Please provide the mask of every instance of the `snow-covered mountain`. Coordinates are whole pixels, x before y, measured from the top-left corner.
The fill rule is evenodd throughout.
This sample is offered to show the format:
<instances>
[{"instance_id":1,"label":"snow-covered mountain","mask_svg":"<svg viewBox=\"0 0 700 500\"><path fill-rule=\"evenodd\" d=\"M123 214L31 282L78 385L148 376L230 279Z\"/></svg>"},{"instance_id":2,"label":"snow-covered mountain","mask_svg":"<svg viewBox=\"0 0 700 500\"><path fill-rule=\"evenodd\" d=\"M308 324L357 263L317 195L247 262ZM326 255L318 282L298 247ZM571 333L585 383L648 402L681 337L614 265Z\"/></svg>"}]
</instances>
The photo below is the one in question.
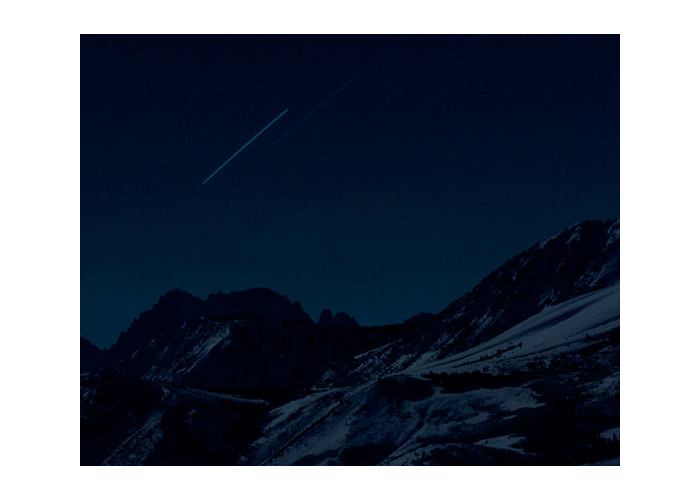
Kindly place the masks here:
<instances>
[{"instance_id":1,"label":"snow-covered mountain","mask_svg":"<svg viewBox=\"0 0 700 500\"><path fill-rule=\"evenodd\" d=\"M379 347L369 355L347 360L344 365L324 374L324 383L334 382L344 384L369 380L432 360L438 360L471 347L487 340L546 308L586 293L619 283L619 220L606 221L589 221L571 226L555 236L537 244L510 259L476 285L473 290L456 300L435 316L416 319L423 323L416 335L405 335L395 341Z\"/></svg>"},{"instance_id":2,"label":"snow-covered mountain","mask_svg":"<svg viewBox=\"0 0 700 500\"><path fill-rule=\"evenodd\" d=\"M608 436L619 435L619 285L613 285L548 308L481 344L437 361L423 361L372 381L349 386L318 388L311 394L272 410L262 436L253 444L252 463L275 464L376 464L563 463L592 463L615 458L617 442Z\"/></svg>"},{"instance_id":3,"label":"snow-covered mountain","mask_svg":"<svg viewBox=\"0 0 700 500\"><path fill-rule=\"evenodd\" d=\"M421 314L399 325L363 329L347 314L325 312L315 324L299 305L270 290L257 289L199 299L179 290L167 293L151 310L144 312L106 353L81 344L81 372L93 372L81 376L81 439L86 463L394 464L609 463L619 457L619 220L582 222L514 256L438 314ZM215 433L230 436L216 444ZM98 373L96 365L110 370Z\"/></svg>"}]
</instances>

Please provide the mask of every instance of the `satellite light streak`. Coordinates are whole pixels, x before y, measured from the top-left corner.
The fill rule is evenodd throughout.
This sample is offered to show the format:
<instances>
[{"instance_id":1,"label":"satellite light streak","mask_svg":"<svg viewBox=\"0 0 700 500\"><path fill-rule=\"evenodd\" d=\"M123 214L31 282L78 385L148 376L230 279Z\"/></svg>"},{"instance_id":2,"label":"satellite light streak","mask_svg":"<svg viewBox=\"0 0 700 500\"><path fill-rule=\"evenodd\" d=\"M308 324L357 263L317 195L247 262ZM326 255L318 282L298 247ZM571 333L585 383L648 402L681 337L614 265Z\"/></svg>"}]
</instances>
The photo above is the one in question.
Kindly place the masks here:
<instances>
[{"instance_id":1,"label":"satellite light streak","mask_svg":"<svg viewBox=\"0 0 700 500\"><path fill-rule=\"evenodd\" d=\"M351 83L359 77L359 75L356 75L347 81L332 93L328 96L319 104L306 114L272 144L271 147L275 146L310 117L315 112L322 107Z\"/></svg>"},{"instance_id":2,"label":"satellite light streak","mask_svg":"<svg viewBox=\"0 0 700 500\"><path fill-rule=\"evenodd\" d=\"M242 146L232 155L216 169L202 182L203 186L241 152L256 139L283 116L288 112L288 109L285 109L270 122L258 132Z\"/></svg>"}]
</instances>

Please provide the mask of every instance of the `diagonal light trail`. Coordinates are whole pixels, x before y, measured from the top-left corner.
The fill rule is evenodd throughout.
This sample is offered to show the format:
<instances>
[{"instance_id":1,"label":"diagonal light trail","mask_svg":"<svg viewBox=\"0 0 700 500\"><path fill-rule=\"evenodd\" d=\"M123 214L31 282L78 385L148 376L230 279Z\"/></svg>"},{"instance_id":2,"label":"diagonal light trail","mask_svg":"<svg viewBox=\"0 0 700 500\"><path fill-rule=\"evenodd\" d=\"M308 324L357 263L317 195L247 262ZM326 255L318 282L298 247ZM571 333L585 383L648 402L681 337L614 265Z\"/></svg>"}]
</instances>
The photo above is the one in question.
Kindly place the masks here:
<instances>
[{"instance_id":1,"label":"diagonal light trail","mask_svg":"<svg viewBox=\"0 0 700 500\"><path fill-rule=\"evenodd\" d=\"M289 111L285 109L250 139L223 163L216 169L203 181L202 185L206 184L209 180L213 177L233 159L257 138L276 122L285 114Z\"/></svg>"},{"instance_id":2,"label":"diagonal light trail","mask_svg":"<svg viewBox=\"0 0 700 500\"><path fill-rule=\"evenodd\" d=\"M315 112L322 107L351 83L359 77L359 75L356 75L347 81L332 93L328 96L319 104L309 112L305 115L273 143L271 147L275 146L310 117Z\"/></svg>"}]
</instances>

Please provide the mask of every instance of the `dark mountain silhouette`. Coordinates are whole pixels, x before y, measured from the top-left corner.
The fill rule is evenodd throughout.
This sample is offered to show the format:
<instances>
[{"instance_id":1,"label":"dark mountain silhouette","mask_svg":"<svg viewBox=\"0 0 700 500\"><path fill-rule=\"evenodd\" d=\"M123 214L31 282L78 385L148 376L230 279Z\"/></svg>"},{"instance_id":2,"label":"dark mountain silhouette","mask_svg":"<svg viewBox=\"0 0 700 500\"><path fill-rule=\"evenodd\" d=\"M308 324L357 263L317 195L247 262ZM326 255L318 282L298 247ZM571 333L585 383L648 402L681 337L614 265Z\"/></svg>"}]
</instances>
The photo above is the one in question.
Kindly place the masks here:
<instances>
[{"instance_id":1,"label":"dark mountain silhouette","mask_svg":"<svg viewBox=\"0 0 700 500\"><path fill-rule=\"evenodd\" d=\"M332 313L329 309L324 309L321 313L318 321L318 325L323 326L345 326L354 327L359 326L357 322L354 317L352 317L344 312L337 312L334 317Z\"/></svg>"},{"instance_id":2,"label":"dark mountain silhouette","mask_svg":"<svg viewBox=\"0 0 700 500\"><path fill-rule=\"evenodd\" d=\"M217 321L226 320L243 320L261 318L277 321L311 323L309 316L304 312L299 303L292 303L285 297L269 289L252 289L238 292L210 294L205 301L181 290L172 290L164 294L151 309L141 314L131 325L128 330L122 333L110 351L113 356L120 358L126 353L130 354L142 348L159 335L174 335L183 324L205 320Z\"/></svg>"},{"instance_id":3,"label":"dark mountain silhouette","mask_svg":"<svg viewBox=\"0 0 700 500\"><path fill-rule=\"evenodd\" d=\"M297 302L293 303L283 296L267 289L253 289L239 292L210 294L205 300L179 290L172 290L163 295L151 309L141 314L101 358L102 366L130 376L166 383L264 398L274 401L291 397L317 379L329 363L364 351L394 338L402 332L392 327L359 328L355 320L344 313L337 313L328 324L315 324Z\"/></svg>"},{"instance_id":4,"label":"dark mountain silhouette","mask_svg":"<svg viewBox=\"0 0 700 500\"><path fill-rule=\"evenodd\" d=\"M267 288L214 294L202 299L180 290L167 291L150 310L143 312L106 352L81 339L81 441L82 463L341 463L589 463L616 458L620 446L609 439L617 425L619 436L619 220L581 222L513 257L438 314L421 313L397 325L362 327L347 313L324 310L315 323L298 304ZM560 432L552 442L546 435L547 428ZM568 443L565 455L560 454L557 442Z\"/></svg>"}]
</instances>

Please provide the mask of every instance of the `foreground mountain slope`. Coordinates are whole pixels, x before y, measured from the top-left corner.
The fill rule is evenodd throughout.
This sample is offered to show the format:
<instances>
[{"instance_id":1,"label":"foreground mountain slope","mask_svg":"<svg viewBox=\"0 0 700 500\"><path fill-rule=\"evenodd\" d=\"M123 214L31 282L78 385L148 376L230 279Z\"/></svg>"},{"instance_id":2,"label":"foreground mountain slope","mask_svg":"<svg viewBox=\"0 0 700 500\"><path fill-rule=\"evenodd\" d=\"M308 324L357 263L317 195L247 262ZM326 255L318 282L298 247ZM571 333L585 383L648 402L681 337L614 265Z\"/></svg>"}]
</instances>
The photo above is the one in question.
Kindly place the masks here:
<instances>
[{"instance_id":1,"label":"foreground mountain slope","mask_svg":"<svg viewBox=\"0 0 700 500\"><path fill-rule=\"evenodd\" d=\"M458 463L573 464L615 460L619 453L615 435L619 436L619 287L614 285L547 309L485 343L440 361L418 365L374 381L348 387L319 389L315 393L272 410L262 436L253 446L252 462L264 464L448 464Z\"/></svg>"},{"instance_id":2,"label":"foreground mountain slope","mask_svg":"<svg viewBox=\"0 0 700 500\"><path fill-rule=\"evenodd\" d=\"M198 390L167 386L113 372L81 375L81 465L222 465L240 462L251 441L259 435L261 425L269 405L265 401L235 397Z\"/></svg>"}]
</instances>

